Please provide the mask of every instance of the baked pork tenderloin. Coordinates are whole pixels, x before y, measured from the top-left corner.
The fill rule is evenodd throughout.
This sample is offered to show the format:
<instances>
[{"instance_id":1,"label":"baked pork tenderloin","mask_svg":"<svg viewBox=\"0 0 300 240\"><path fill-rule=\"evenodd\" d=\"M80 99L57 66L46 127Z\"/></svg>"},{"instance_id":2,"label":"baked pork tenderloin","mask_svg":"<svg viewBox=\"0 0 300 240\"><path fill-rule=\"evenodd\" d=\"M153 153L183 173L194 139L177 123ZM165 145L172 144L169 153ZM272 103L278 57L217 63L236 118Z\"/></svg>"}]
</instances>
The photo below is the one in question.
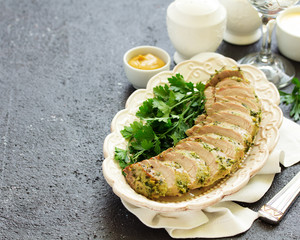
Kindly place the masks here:
<instances>
[{"instance_id":1,"label":"baked pork tenderloin","mask_svg":"<svg viewBox=\"0 0 300 240\"><path fill-rule=\"evenodd\" d=\"M207 84L204 92L206 99L205 107L206 113L199 116L196 120L194 126L186 131L188 137L182 140L173 147L166 150L157 156L128 166L124 170L128 184L137 192L151 199L155 199L166 196L179 196L186 193L190 190L211 185L238 169L241 162L245 157L254 140L258 130L260 122L261 108L260 102L256 95L254 90L249 81L244 78L243 73L239 70L222 70L211 77Z\"/></svg>"}]
</instances>

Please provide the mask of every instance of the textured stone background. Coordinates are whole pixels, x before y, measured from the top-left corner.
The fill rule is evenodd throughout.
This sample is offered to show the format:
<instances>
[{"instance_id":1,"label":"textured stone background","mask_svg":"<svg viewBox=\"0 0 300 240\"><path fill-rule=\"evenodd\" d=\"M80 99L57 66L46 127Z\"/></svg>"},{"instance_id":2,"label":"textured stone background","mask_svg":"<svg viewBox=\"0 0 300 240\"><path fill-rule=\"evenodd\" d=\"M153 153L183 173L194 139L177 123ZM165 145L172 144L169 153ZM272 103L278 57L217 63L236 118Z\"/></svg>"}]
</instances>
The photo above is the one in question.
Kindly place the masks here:
<instances>
[{"instance_id":1,"label":"textured stone background","mask_svg":"<svg viewBox=\"0 0 300 240\"><path fill-rule=\"evenodd\" d=\"M123 1L95 0L79 1L65 0L38 1L34 0L28 1L0 0L0 239L128 239L132 240L149 239L170 239L165 230L151 229L142 224L138 219L126 210L105 181L102 172L101 165L103 160L102 145L105 137L110 131L110 123L114 115L123 108L127 98L134 90L127 80L122 65L122 56L129 48L140 45L154 45L164 48L172 57L174 50L167 36L165 21L166 9L171 1L151 0L136 1L132 0ZM279 226L272 226L257 220L249 231L232 239L300 239L299 221L300 207L298 202L292 208L289 213ZM257 203L248 206L255 211L288 182L299 170L299 164L287 169L277 176L269 192ZM237 60L247 53L259 49L259 43L243 47L223 43L217 51ZM300 64L295 62L299 77ZM285 117L289 108L283 107Z\"/></svg>"}]
</instances>

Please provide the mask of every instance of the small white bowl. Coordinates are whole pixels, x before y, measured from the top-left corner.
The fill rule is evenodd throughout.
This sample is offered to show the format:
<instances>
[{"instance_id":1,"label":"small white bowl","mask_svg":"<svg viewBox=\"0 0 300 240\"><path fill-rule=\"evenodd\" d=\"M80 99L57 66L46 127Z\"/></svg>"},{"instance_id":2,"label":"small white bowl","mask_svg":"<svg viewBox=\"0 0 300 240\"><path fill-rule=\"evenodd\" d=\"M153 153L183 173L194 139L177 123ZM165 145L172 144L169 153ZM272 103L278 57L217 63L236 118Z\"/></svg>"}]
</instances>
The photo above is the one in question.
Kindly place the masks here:
<instances>
[{"instance_id":1,"label":"small white bowl","mask_svg":"<svg viewBox=\"0 0 300 240\"><path fill-rule=\"evenodd\" d=\"M134 88L138 89L142 88L146 88L148 81L155 75L163 71L167 71L170 70L170 66L171 60L169 54L164 50L160 48L153 46L140 46L131 49L127 51L124 55L123 60L124 68L126 75L128 79L132 84ZM129 60L136 56L148 54L149 53L151 53L165 62L164 66L160 68L151 70L144 70L135 68L128 64Z\"/></svg>"},{"instance_id":2,"label":"small white bowl","mask_svg":"<svg viewBox=\"0 0 300 240\"><path fill-rule=\"evenodd\" d=\"M277 19L277 28L276 30L277 44L280 51L283 55L295 61L296 61L300 62L300 26L299 22L300 16L300 7L299 5L288 8L278 15Z\"/></svg>"}]
</instances>

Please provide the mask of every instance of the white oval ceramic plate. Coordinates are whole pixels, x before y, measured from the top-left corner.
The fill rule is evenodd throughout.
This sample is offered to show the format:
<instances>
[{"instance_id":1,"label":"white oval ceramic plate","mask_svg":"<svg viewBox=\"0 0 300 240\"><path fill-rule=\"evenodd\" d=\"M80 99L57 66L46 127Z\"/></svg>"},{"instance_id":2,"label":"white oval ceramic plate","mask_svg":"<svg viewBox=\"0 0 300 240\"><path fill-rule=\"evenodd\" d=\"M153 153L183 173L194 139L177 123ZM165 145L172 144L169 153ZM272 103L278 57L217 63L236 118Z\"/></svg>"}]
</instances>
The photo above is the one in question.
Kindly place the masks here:
<instances>
[{"instance_id":1,"label":"white oval ceramic plate","mask_svg":"<svg viewBox=\"0 0 300 240\"><path fill-rule=\"evenodd\" d=\"M217 56L200 61L191 60L180 63L172 71L162 72L150 79L146 89L140 89L135 91L127 100L125 109L117 113L112 121L111 128L111 133L105 138L103 149L105 159L102 166L105 179L112 188L115 194L127 202L139 207L148 208L160 212L181 211L195 209L203 209L218 202L225 196L235 193L248 183L249 179L257 173L262 168L270 153L277 144L279 133L278 129L281 125L283 116L281 110L278 106L280 99L277 88L267 80L263 72L252 66L248 65L239 65L246 77L252 83L255 88L256 93L262 102L262 121L260 129L256 138L255 143L244 162L243 166L236 172L226 178L217 185L198 195L190 196L184 200L179 199L175 201L162 202L151 200L135 192L127 183L118 164L114 159L114 151L116 147L125 149L126 143L120 132L124 127L136 120L135 114L142 102L149 98L153 97L153 87L162 84L168 83L167 79L177 73L183 74L185 80L195 83L200 81L205 83L216 70L220 70L222 67L231 68L237 68L238 64L233 60L229 58Z\"/></svg>"}]
</instances>

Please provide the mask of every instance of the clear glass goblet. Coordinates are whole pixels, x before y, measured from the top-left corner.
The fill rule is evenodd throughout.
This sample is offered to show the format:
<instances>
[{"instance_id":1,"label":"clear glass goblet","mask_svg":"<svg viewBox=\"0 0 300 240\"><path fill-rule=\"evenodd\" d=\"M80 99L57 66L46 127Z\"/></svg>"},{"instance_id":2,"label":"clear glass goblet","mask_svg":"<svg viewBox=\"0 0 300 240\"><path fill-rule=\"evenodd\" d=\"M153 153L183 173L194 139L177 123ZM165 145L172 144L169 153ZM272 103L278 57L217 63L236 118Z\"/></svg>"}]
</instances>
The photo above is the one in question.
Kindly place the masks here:
<instances>
[{"instance_id":1,"label":"clear glass goblet","mask_svg":"<svg viewBox=\"0 0 300 240\"><path fill-rule=\"evenodd\" d=\"M259 13L261 17L262 21L262 46L260 52L252 53L244 57L238 61L241 64L249 64L253 65L257 67L264 72L268 80L273 83L279 88L282 88L290 84L292 79L295 75L295 70L293 65L287 60L283 57L277 54L272 53L271 49L272 37L272 33L276 22L276 18L279 13L290 6L294 5L300 0L248 0L252 5Z\"/></svg>"}]
</instances>

